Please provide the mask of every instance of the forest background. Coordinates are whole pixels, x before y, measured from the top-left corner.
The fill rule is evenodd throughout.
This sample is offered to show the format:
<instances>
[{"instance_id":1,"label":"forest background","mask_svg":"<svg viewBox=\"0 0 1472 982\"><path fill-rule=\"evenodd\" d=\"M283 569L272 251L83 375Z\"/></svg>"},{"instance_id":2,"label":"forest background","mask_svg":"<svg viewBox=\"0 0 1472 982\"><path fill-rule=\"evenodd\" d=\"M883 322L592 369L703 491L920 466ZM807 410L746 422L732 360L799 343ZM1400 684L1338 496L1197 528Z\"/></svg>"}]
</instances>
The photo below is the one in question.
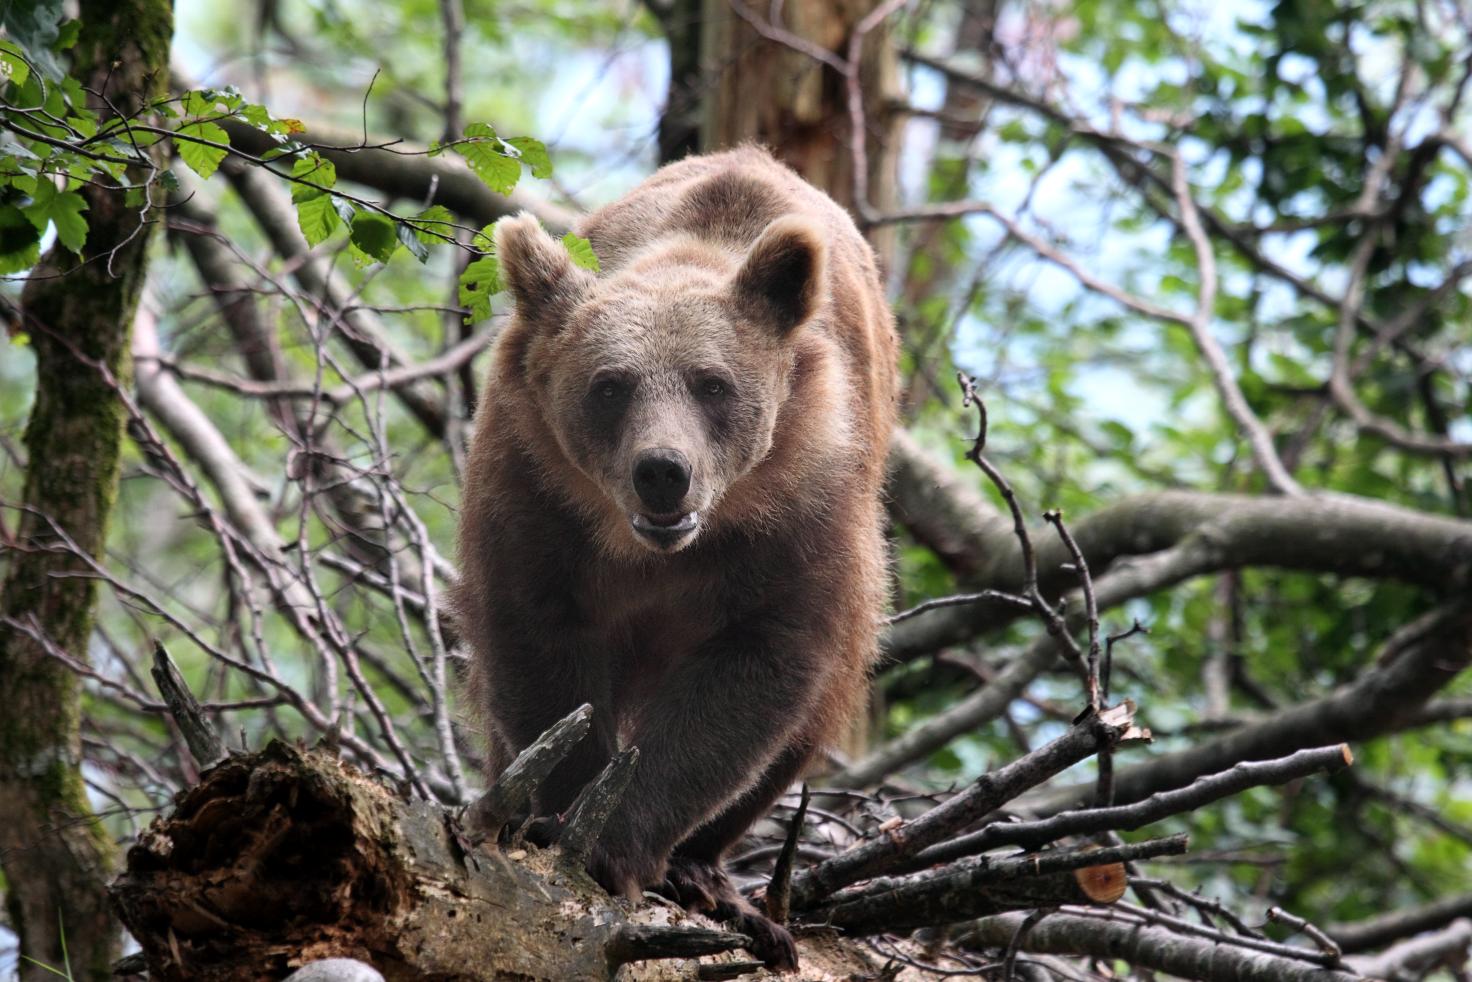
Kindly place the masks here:
<instances>
[{"instance_id":1,"label":"forest background","mask_svg":"<svg viewBox=\"0 0 1472 982\"><path fill-rule=\"evenodd\" d=\"M577 0L242 0L6 5L0 143L0 292L10 340L0 347L0 681L0 859L9 918L0 927L0 978L32 958L95 973L122 950L102 891L120 853L198 772L148 678L155 640L164 644L232 747L257 749L273 736L335 740L350 759L449 806L474 798L479 747L453 683L462 656L436 602L449 580L463 441L504 304L486 229L500 216L527 207L561 236L579 212L615 198L667 159L759 140L850 209L882 257L903 340L903 420L891 483L896 612L943 596L1007 592L930 609L891 625L868 721L813 785L868 791L863 814L882 824L1060 736L1093 698L1090 641L1120 634L1102 680L1110 701L1132 700L1155 739L1030 791L1017 813L1042 817L1095 796L1126 805L1244 762L1348 742L1356 765L1170 815L1147 834L1190 832L1190 853L1147 861L1140 874L1218 899L1256 926L1273 905L1321 926L1351 952L1436 936L1435 956L1396 964L1408 977L1463 972L1472 912L1472 519L1472 227L1472 12L1452 0L1189 3L893 0L581 2ZM977 416L962 404L957 371L971 377L987 411L986 458L1008 479L1036 542L1036 583L1029 584L1005 498L970 459ZM1102 626L1091 633L1078 558L1085 558ZM597 261L574 235L567 246L587 266Z\"/></svg>"}]
</instances>

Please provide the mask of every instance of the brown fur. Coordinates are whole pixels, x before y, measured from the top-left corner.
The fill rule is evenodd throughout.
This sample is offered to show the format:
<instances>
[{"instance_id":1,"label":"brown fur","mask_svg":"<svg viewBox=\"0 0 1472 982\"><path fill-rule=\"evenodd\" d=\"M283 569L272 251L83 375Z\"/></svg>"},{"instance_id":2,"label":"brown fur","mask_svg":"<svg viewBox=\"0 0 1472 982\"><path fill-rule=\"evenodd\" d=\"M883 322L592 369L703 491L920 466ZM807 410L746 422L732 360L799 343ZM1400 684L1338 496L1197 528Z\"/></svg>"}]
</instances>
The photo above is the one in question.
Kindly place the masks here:
<instances>
[{"instance_id":1,"label":"brown fur","mask_svg":"<svg viewBox=\"0 0 1472 982\"><path fill-rule=\"evenodd\" d=\"M610 890L627 894L665 882L686 904L749 916L719 868L723 854L842 729L862 703L886 588L880 488L893 414L896 341L871 251L840 207L759 149L747 148L671 164L580 224L603 264L598 277L573 267L565 250L526 215L499 223L496 246L517 313L498 341L469 456L460 529L459 621L474 649L473 696L486 714L498 768L554 721L585 701L596 707L593 732L551 778L535 805L540 814L561 813L620 743L642 751L631 788L606 828L590 870ZM678 542L656 542L634 530L630 517L647 509L629 474L650 448L676 449L689 464L689 490L676 512L698 514L698 528Z\"/></svg>"}]
</instances>

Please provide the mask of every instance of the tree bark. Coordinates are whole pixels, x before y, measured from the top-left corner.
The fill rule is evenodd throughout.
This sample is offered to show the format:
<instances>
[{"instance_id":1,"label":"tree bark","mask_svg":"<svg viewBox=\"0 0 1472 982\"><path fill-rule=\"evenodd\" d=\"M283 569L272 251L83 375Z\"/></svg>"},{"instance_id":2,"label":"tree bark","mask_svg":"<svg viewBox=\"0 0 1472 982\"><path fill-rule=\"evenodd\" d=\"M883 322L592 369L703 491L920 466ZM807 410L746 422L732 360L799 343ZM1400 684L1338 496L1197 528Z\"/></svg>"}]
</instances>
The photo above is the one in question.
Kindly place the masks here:
<instances>
[{"instance_id":1,"label":"tree bark","mask_svg":"<svg viewBox=\"0 0 1472 982\"><path fill-rule=\"evenodd\" d=\"M233 756L205 773L200 784L181 795L171 814L156 821L128 852L126 871L112 887L117 907L139 945L151 977L166 982L243 982L282 977L299 965L327 958L352 958L370 964L390 980L431 979L443 982L519 979L563 981L720 978L744 964L746 978L773 978L737 949L749 939L667 906L643 904L632 911L603 892L560 848L546 851L473 844L446 812L355 771L323 750L303 751L276 741L259 753ZM820 938L801 944L804 969L822 977L871 976L880 966L859 945L841 946Z\"/></svg>"},{"instance_id":2,"label":"tree bark","mask_svg":"<svg viewBox=\"0 0 1472 982\"><path fill-rule=\"evenodd\" d=\"M856 180L849 98L845 77L801 46L822 50L841 63L848 60L849 42L859 24L879 6L878 0L825 0L784 5L784 23L768 23L769 5L738 0L705 0L700 45L708 94L701 119L700 149L706 152L753 142L764 144L801 175L861 219L867 211L891 211L895 202L900 116L896 109L900 87L898 60L887 23L880 23L865 36L856 68L865 121L865 194ZM893 230L879 229L869 233L884 268L893 260Z\"/></svg>"},{"instance_id":3,"label":"tree bark","mask_svg":"<svg viewBox=\"0 0 1472 982\"><path fill-rule=\"evenodd\" d=\"M101 556L118 478L124 414L115 392L130 377L129 328L143 283L150 226L140 227L138 209L125 207L121 191L88 182L79 189L87 203L88 241L82 258L55 244L32 273L22 294L23 315L37 358L37 394L25 437L28 457L23 511L0 598L0 675L6 686L6 707L0 715L0 857L8 890L7 907L25 958L60 968L66 960L77 979L107 978L119 936L107 907L105 885L113 867L114 847L88 802L80 767L80 693L77 675L48 653L49 644L84 663L92 627L96 580L76 575ZM82 0L81 31L74 53L74 75L126 113L164 93L172 28L171 0ZM55 977L34 963L22 961L22 979Z\"/></svg>"}]
</instances>

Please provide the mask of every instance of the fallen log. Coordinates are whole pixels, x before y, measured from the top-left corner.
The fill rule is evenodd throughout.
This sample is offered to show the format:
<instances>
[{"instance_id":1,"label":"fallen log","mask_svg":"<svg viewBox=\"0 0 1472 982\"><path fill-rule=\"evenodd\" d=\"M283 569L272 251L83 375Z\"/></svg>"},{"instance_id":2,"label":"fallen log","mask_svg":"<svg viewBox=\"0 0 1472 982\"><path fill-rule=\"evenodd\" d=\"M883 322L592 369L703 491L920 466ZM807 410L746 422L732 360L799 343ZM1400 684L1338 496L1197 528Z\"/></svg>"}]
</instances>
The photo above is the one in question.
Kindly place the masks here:
<instances>
[{"instance_id":1,"label":"fallen log","mask_svg":"<svg viewBox=\"0 0 1472 982\"><path fill-rule=\"evenodd\" d=\"M646 907L633 913L603 893L584 873L554 859L559 851L472 846L448 813L357 772L326 751L301 749L276 741L257 753L232 756L205 773L199 785L179 796L174 813L157 821L128 852L126 872L112 886L115 904L156 979L213 982L281 977L302 964L329 957L355 958L373 965L389 979L481 980L494 978L607 979L622 963L735 951L746 939L665 907Z\"/></svg>"},{"instance_id":2,"label":"fallen log","mask_svg":"<svg viewBox=\"0 0 1472 982\"><path fill-rule=\"evenodd\" d=\"M280 979L306 965L322 980L346 971L389 980L549 980L775 978L740 952L752 939L669 905L612 899L584 871L585 860L639 761L634 747L619 752L562 816L525 821L538 785L585 733L591 710L584 705L523 751L478 802L458 814L414 795L410 786L363 774L328 748L306 749L275 740L259 752L233 754L217 761L134 843L111 897L142 951L128 966L163 982ZM977 856L897 876L876 875L891 867L903 871L915 854L1068 764L1136 732L1129 705L1081 719L1069 735L989 775L910 824L889 829L795 878L790 868L803 821L795 818L769 887L770 908L797 933L802 979L893 976L894 959L922 954L921 946L893 936L1015 909L1050 909L1062 904L1111 905L1125 892L1128 861L1185 850L1184 836L1101 849L1074 846L1019 856ZM161 650L157 678L171 708L189 724L191 753L204 762L223 751ZM559 845L541 850L519 838L523 831L550 820ZM890 934L884 953L862 938Z\"/></svg>"}]
</instances>

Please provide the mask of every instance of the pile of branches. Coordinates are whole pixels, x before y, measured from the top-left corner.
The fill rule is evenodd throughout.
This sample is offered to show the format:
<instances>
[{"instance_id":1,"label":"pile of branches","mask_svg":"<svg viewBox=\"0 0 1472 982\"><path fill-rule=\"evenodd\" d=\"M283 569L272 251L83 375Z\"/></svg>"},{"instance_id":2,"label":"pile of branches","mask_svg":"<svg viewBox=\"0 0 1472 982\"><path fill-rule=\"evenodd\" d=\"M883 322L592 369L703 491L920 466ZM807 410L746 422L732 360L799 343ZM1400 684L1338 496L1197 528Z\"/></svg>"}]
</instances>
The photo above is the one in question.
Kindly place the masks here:
<instances>
[{"instance_id":1,"label":"pile of branches","mask_svg":"<svg viewBox=\"0 0 1472 982\"><path fill-rule=\"evenodd\" d=\"M160 647L154 676L205 775L129 851L126 871L112 888L117 909L144 951L128 965L159 979L248 980L323 958L348 957L370 963L391 978L603 978L650 960L679 959L688 977L721 978L759 972L762 965L727 954L751 940L658 906L632 909L602 894L582 869L639 758L635 747L618 753L569 810L556 848L540 851L522 839L529 797L588 730L592 707L584 706L547 731L468 809L457 815L341 762L331 747L305 751L277 741L258 753L228 755ZM771 917L794 930L806 965L837 967L848 973L925 964L916 944L896 940L918 929L952 926L930 957L968 974L1013 977L1048 950L1075 951L1080 937L1108 956L1186 976L1252 979L1352 979L1362 977L1325 933L1285 913L1277 918L1311 943L1292 945L1268 940L1222 907L1133 873L1135 863L1187 851L1183 834L1121 842L1113 832L1136 829L1253 786L1282 783L1350 764L1346 746L1303 751L1279 761L1248 764L1128 806L1085 808L1020 822L1005 807L1074 764L1149 735L1134 724L1134 707L1126 704L1084 714L1063 736L959 789L909 820L870 824L843 803L874 803L867 796L804 789L771 867L752 893ZM1195 925L1173 911L1182 903L1208 916ZM835 938L867 938L864 948L834 944ZM851 835L847 847L837 848L834 826ZM1141 906L1121 902L1128 887L1143 899Z\"/></svg>"},{"instance_id":2,"label":"pile of branches","mask_svg":"<svg viewBox=\"0 0 1472 982\"><path fill-rule=\"evenodd\" d=\"M987 416L969 380L960 378L966 400L978 408L982 426L967 456L996 486L1010 509L1025 568L1024 591L945 598L924 607L1000 601L1035 612L1083 681L1085 707L1057 738L942 795L808 786L732 860L750 897L797 936L805 977L1112 978L1111 960L1192 979L1347 980L1417 974L1465 954L1472 928L1465 919L1370 955L1347 954L1374 945L1374 937L1336 936L1284 910L1268 910L1275 937L1228 907L1141 872L1142 865L1188 852L1185 835L1123 836L1256 787L1281 785L1348 767L1353 758L1344 743L1303 750L1275 759L1244 762L1126 804L1113 805L1113 754L1150 738L1132 703L1108 704L1113 646L1141 628L1102 638L1088 566L1059 514L1045 516L1072 555L1085 603L1086 646L1076 643L1063 609L1042 596L1026 521L1009 484L984 455ZM564 816L557 845L544 850L527 843L528 807L541 783L588 731L592 707L583 706L544 733L468 808L448 811L417 796L412 784L367 776L339 760L334 746L306 751L275 741L262 752L229 756L161 647L153 675L204 777L134 845L112 895L142 951L132 964L161 979L245 980L326 958L358 958L392 978L733 978L765 970L740 952L752 940L658 902L631 906L603 895L582 868L638 762L637 747L619 752ZM1058 807L1070 796L1041 793L1055 777L1093 758L1098 780L1082 807Z\"/></svg>"}]
</instances>

